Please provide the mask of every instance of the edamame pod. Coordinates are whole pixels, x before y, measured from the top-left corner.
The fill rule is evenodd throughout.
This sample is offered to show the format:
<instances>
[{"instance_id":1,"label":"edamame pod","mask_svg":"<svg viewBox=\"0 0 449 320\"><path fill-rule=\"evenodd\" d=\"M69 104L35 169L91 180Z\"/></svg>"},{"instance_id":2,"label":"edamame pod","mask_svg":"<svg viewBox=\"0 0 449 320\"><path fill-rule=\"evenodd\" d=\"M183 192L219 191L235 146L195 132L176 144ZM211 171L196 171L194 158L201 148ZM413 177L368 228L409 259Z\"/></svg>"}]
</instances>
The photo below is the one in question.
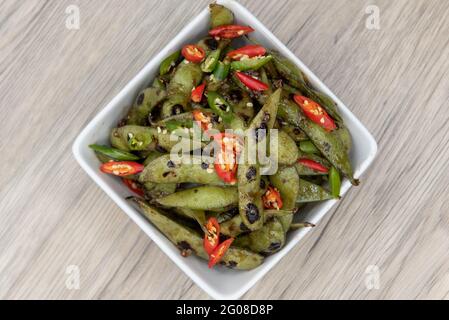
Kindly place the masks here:
<instances>
[{"instance_id":1,"label":"edamame pod","mask_svg":"<svg viewBox=\"0 0 449 320\"><path fill-rule=\"evenodd\" d=\"M285 242L285 234L284 229L282 225L277 218L273 218L266 223L263 227L246 235L243 235L239 237L234 241L234 245L240 247L248 248L252 251L259 253L263 255L269 255L274 253L280 250L284 246Z\"/></svg>"},{"instance_id":2,"label":"edamame pod","mask_svg":"<svg viewBox=\"0 0 449 320\"><path fill-rule=\"evenodd\" d=\"M290 84L299 89L302 93L308 97L321 105L328 113L333 119L340 123L343 121L337 109L335 102L329 97L325 94L311 88L308 84L302 71L292 62L288 59L282 56L276 52L269 53L273 56L273 60L276 67L278 71Z\"/></svg>"},{"instance_id":3,"label":"edamame pod","mask_svg":"<svg viewBox=\"0 0 449 320\"><path fill-rule=\"evenodd\" d=\"M137 98L133 106L129 112L126 121L127 125L137 125L142 126L149 122L148 121L149 116L153 109L167 97L166 91L161 89L155 88L147 88L140 93Z\"/></svg>"},{"instance_id":4,"label":"edamame pod","mask_svg":"<svg viewBox=\"0 0 449 320\"><path fill-rule=\"evenodd\" d=\"M187 256L193 253L194 254L203 259L208 260L209 258L203 247L203 237L195 231L179 223L174 219L162 213L156 209L150 206L140 199L135 198L136 203L137 202L146 218L151 222L174 244L179 248L183 256ZM256 253L243 249L234 247L230 247L226 253L222 260L222 264L229 267L240 270L250 270L259 266L264 260L262 256Z\"/></svg>"},{"instance_id":5,"label":"edamame pod","mask_svg":"<svg viewBox=\"0 0 449 320\"><path fill-rule=\"evenodd\" d=\"M331 132L327 132L324 128L313 122L303 115L295 103L289 100L285 99L279 104L279 114L284 120L289 122L293 125L301 128L329 162L334 166L345 176L350 180L353 185L358 185L359 181L353 177L353 172L349 157L344 146L339 138Z\"/></svg>"},{"instance_id":6,"label":"edamame pod","mask_svg":"<svg viewBox=\"0 0 449 320\"><path fill-rule=\"evenodd\" d=\"M278 133L278 138L277 151L276 148L273 150L277 157L278 165L283 166L287 165L288 166L295 164L299 156L298 148L295 142L286 132L279 130Z\"/></svg>"},{"instance_id":7,"label":"edamame pod","mask_svg":"<svg viewBox=\"0 0 449 320\"><path fill-rule=\"evenodd\" d=\"M238 168L238 174L239 208L239 212L243 222L247 228L253 231L262 228L264 221L264 210L260 192L260 167L256 158L255 164L249 163L249 158L250 142L247 136L245 143L243 154L245 158ZM279 89L271 96L250 124L249 129L254 130L256 143L266 143L266 137L262 137L263 132L257 131L260 129L268 130L273 128L276 118L281 92Z\"/></svg>"},{"instance_id":8,"label":"edamame pod","mask_svg":"<svg viewBox=\"0 0 449 320\"><path fill-rule=\"evenodd\" d=\"M309 140L309 139L305 133L298 128L290 125L284 125L281 130L285 132L296 142L300 142Z\"/></svg>"},{"instance_id":9,"label":"edamame pod","mask_svg":"<svg viewBox=\"0 0 449 320\"><path fill-rule=\"evenodd\" d=\"M196 210L210 210L229 207L238 204L238 193L237 188L227 187L204 186L185 190L175 193L163 198L157 199L157 201L160 205L168 207L175 207L186 208Z\"/></svg>"},{"instance_id":10,"label":"edamame pod","mask_svg":"<svg viewBox=\"0 0 449 320\"><path fill-rule=\"evenodd\" d=\"M296 202L298 198L299 192L300 183L300 179L294 167L287 167L280 169L274 176L270 176L270 180L271 184L279 190L283 203L283 210L292 210L296 208ZM293 220L293 214L278 218L282 225L285 232L289 232L288 231Z\"/></svg>"},{"instance_id":11,"label":"edamame pod","mask_svg":"<svg viewBox=\"0 0 449 320\"><path fill-rule=\"evenodd\" d=\"M205 212L202 210L195 210L183 208L176 208L174 211L178 214L186 218L192 219L196 221L202 230L205 231L205 226L207 222Z\"/></svg>"},{"instance_id":12,"label":"edamame pod","mask_svg":"<svg viewBox=\"0 0 449 320\"><path fill-rule=\"evenodd\" d=\"M314 184L303 179L300 179L299 184L299 192L298 197L296 201L298 203L304 203L322 201L332 199L334 198L331 193L330 193L322 187L318 185Z\"/></svg>"},{"instance_id":13,"label":"edamame pod","mask_svg":"<svg viewBox=\"0 0 449 320\"><path fill-rule=\"evenodd\" d=\"M182 137L188 141L189 137L179 136L174 136L179 138L175 140L167 129L158 127L159 128L136 126L124 126L113 130L111 134L111 143L113 147L125 151L158 151L164 153L169 151L180 142ZM191 150L196 147L201 147L201 142L194 143L191 139L190 141Z\"/></svg>"},{"instance_id":14,"label":"edamame pod","mask_svg":"<svg viewBox=\"0 0 449 320\"><path fill-rule=\"evenodd\" d=\"M177 184L171 183L161 183L159 184L151 182L146 182L142 185L144 186L145 196L151 199L154 199L166 196L175 193L177 188Z\"/></svg>"},{"instance_id":15,"label":"edamame pod","mask_svg":"<svg viewBox=\"0 0 449 320\"><path fill-rule=\"evenodd\" d=\"M147 164L144 170L140 175L140 182L167 183L194 183L212 185L224 185L224 182L217 176L213 163L202 162L200 157L192 157L189 155L183 160L180 159L176 162L171 160L172 156L168 154L158 158Z\"/></svg>"},{"instance_id":16,"label":"edamame pod","mask_svg":"<svg viewBox=\"0 0 449 320\"><path fill-rule=\"evenodd\" d=\"M190 63L186 60L180 64L168 86L167 99L162 106L161 117L166 118L182 113L187 110L190 101L192 89L200 84L203 76L200 66L198 64Z\"/></svg>"},{"instance_id":17,"label":"edamame pod","mask_svg":"<svg viewBox=\"0 0 449 320\"><path fill-rule=\"evenodd\" d=\"M308 167L301 163L297 162L296 161L295 166L295 167L297 171L300 176L317 176L326 175L327 173L314 170ZM300 153L298 159L308 159L318 163L327 168L331 167L330 163L325 159L318 155L301 152Z\"/></svg>"},{"instance_id":18,"label":"edamame pod","mask_svg":"<svg viewBox=\"0 0 449 320\"><path fill-rule=\"evenodd\" d=\"M236 215L231 218L227 220L220 223L221 229L221 233L226 236L231 237L236 237L242 234L250 232L250 231L244 224L240 215ZM291 219L288 217L293 217L292 211L280 210L264 210L264 223L265 223L272 218L275 217L280 220L281 224L284 218Z\"/></svg>"},{"instance_id":19,"label":"edamame pod","mask_svg":"<svg viewBox=\"0 0 449 320\"><path fill-rule=\"evenodd\" d=\"M232 25L234 22L234 15L232 11L221 5L214 3L210 5L211 25L211 29L224 25Z\"/></svg>"}]
</instances>

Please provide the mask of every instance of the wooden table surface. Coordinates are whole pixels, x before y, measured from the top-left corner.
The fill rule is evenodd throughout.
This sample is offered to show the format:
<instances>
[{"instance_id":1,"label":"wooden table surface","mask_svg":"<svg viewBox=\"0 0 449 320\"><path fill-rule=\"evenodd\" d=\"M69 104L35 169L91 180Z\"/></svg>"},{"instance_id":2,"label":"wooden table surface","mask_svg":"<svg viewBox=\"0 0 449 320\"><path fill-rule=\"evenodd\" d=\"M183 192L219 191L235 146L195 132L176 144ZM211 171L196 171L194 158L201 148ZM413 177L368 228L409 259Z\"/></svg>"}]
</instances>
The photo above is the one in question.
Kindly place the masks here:
<instances>
[{"instance_id":1,"label":"wooden table surface","mask_svg":"<svg viewBox=\"0 0 449 320\"><path fill-rule=\"evenodd\" d=\"M0 5L0 152L3 163L0 173L0 298L7 299L208 299L207 295L174 265L165 255L91 180L76 163L70 148L78 133L173 36L207 5L208 1L90 0L29 0L25 1L1 0ZM243 298L250 299L290 299L449 298L449 2L445 0L369 0L271 1L241 0L244 4L322 79L349 107L374 135L379 144L378 157L358 188L353 188L334 211ZM366 28L367 6L374 3L380 8L380 30ZM66 8L73 4L80 9L80 30L68 30ZM79 289L70 282L79 270Z\"/></svg>"}]
</instances>

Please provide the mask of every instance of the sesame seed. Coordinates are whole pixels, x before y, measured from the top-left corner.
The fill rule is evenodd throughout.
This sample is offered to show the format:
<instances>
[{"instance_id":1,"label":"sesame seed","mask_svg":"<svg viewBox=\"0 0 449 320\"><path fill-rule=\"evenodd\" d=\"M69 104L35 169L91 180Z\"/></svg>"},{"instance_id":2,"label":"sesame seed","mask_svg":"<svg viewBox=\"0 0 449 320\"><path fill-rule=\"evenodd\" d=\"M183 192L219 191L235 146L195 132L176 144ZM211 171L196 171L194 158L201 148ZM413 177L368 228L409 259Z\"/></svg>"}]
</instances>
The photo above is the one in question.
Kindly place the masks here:
<instances>
[{"instance_id":1,"label":"sesame seed","mask_svg":"<svg viewBox=\"0 0 449 320\"><path fill-rule=\"evenodd\" d=\"M164 135L167 134L168 130L167 132L167 129L164 129L162 132Z\"/></svg>"},{"instance_id":2,"label":"sesame seed","mask_svg":"<svg viewBox=\"0 0 449 320\"><path fill-rule=\"evenodd\" d=\"M250 108L254 107L254 104L252 102L248 102L250 103L247 103L247 107L251 107Z\"/></svg>"},{"instance_id":3,"label":"sesame seed","mask_svg":"<svg viewBox=\"0 0 449 320\"><path fill-rule=\"evenodd\" d=\"M207 173L211 174L215 171L213 169L209 168L207 169Z\"/></svg>"},{"instance_id":4,"label":"sesame seed","mask_svg":"<svg viewBox=\"0 0 449 320\"><path fill-rule=\"evenodd\" d=\"M160 133L162 132L162 129L159 127L157 127L157 132Z\"/></svg>"}]
</instances>

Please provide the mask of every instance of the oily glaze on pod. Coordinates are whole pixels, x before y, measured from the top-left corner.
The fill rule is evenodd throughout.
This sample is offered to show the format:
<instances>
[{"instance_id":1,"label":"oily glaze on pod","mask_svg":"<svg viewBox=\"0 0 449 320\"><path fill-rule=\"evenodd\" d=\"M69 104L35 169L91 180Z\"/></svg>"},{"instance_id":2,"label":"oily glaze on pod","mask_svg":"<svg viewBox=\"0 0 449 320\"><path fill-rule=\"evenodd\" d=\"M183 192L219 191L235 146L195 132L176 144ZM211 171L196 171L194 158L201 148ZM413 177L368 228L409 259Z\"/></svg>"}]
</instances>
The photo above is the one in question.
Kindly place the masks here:
<instances>
[{"instance_id":1,"label":"oily glaze on pod","mask_svg":"<svg viewBox=\"0 0 449 320\"><path fill-rule=\"evenodd\" d=\"M261 228L248 234L240 236L234 241L234 245L237 246L250 249L252 251L259 253L263 255L269 255L274 253L280 250L284 246L285 242L285 233L284 229L282 225L277 218L272 218Z\"/></svg>"},{"instance_id":2,"label":"oily glaze on pod","mask_svg":"<svg viewBox=\"0 0 449 320\"><path fill-rule=\"evenodd\" d=\"M298 198L300 190L300 180L295 168L293 167L286 167L280 169L276 174L270 177L270 181L273 186L279 190L283 203L283 210L293 210L297 207L296 202ZM279 218L279 219L286 233L288 231L293 220L293 214Z\"/></svg>"},{"instance_id":3,"label":"oily glaze on pod","mask_svg":"<svg viewBox=\"0 0 449 320\"><path fill-rule=\"evenodd\" d=\"M192 157L188 156L190 160L184 159L186 160L173 161L171 155L168 154L160 157L147 164L144 170L140 175L140 182L167 183L194 183L210 185L224 185L224 183L218 176L214 169L213 164L205 162L201 162L201 157Z\"/></svg>"},{"instance_id":4,"label":"oily glaze on pod","mask_svg":"<svg viewBox=\"0 0 449 320\"><path fill-rule=\"evenodd\" d=\"M187 256L193 253L194 254L203 259L208 260L209 258L203 247L203 237L194 230L187 227L181 224L169 216L162 213L158 210L150 206L142 200L136 198L135 200L139 205L144 215L173 243L178 247L183 255ZM240 270L250 270L259 266L263 261L263 256L245 249L234 247L231 246L223 258L222 263L225 266Z\"/></svg>"},{"instance_id":5,"label":"oily glaze on pod","mask_svg":"<svg viewBox=\"0 0 449 320\"><path fill-rule=\"evenodd\" d=\"M221 209L237 205L239 198L237 188L227 187L203 186L180 191L163 198L157 199L157 202L161 205L167 207L176 207L197 210L212 210Z\"/></svg>"},{"instance_id":6,"label":"oily glaze on pod","mask_svg":"<svg viewBox=\"0 0 449 320\"><path fill-rule=\"evenodd\" d=\"M247 228L254 231L261 228L264 222L263 205L260 193L260 167L256 158L255 164L250 163L249 158L250 142L247 136L245 140L244 154L246 160L239 164L238 173L239 212L243 222ZM276 117L281 90L278 90L271 96L250 124L249 129L254 131L256 144L266 143L266 136L261 135L268 134L258 130L268 130L273 128Z\"/></svg>"}]
</instances>

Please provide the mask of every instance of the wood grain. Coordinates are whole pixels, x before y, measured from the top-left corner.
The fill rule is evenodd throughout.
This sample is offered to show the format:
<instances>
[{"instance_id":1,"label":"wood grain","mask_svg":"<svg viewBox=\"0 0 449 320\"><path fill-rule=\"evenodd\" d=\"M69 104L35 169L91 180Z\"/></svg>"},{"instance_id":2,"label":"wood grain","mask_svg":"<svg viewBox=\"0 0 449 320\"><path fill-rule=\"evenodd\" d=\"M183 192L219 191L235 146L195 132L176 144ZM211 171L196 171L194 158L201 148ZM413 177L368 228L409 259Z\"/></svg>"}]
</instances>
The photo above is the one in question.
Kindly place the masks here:
<instances>
[{"instance_id":1,"label":"wood grain","mask_svg":"<svg viewBox=\"0 0 449 320\"><path fill-rule=\"evenodd\" d=\"M0 152L3 163L0 175L0 299L208 299L157 247L83 172L72 156L70 148L76 135L180 29L208 4L206 0L162 1L136 0L87 1L2 0L0 4ZM365 8L374 1L327 0L271 1L241 0L244 4L322 79L351 109L374 135L379 143L379 156L360 187L352 189L334 212L246 295L246 299L372 299L449 298L449 86L449 2L444 0L375 0L381 11L381 30L367 30ZM72 4L79 6L81 13L81 30L67 30L65 8ZM80 290L68 290L66 285L68 265L78 265L81 273ZM380 286L378 290L368 290L365 284L368 266L379 266Z\"/></svg>"}]
</instances>

